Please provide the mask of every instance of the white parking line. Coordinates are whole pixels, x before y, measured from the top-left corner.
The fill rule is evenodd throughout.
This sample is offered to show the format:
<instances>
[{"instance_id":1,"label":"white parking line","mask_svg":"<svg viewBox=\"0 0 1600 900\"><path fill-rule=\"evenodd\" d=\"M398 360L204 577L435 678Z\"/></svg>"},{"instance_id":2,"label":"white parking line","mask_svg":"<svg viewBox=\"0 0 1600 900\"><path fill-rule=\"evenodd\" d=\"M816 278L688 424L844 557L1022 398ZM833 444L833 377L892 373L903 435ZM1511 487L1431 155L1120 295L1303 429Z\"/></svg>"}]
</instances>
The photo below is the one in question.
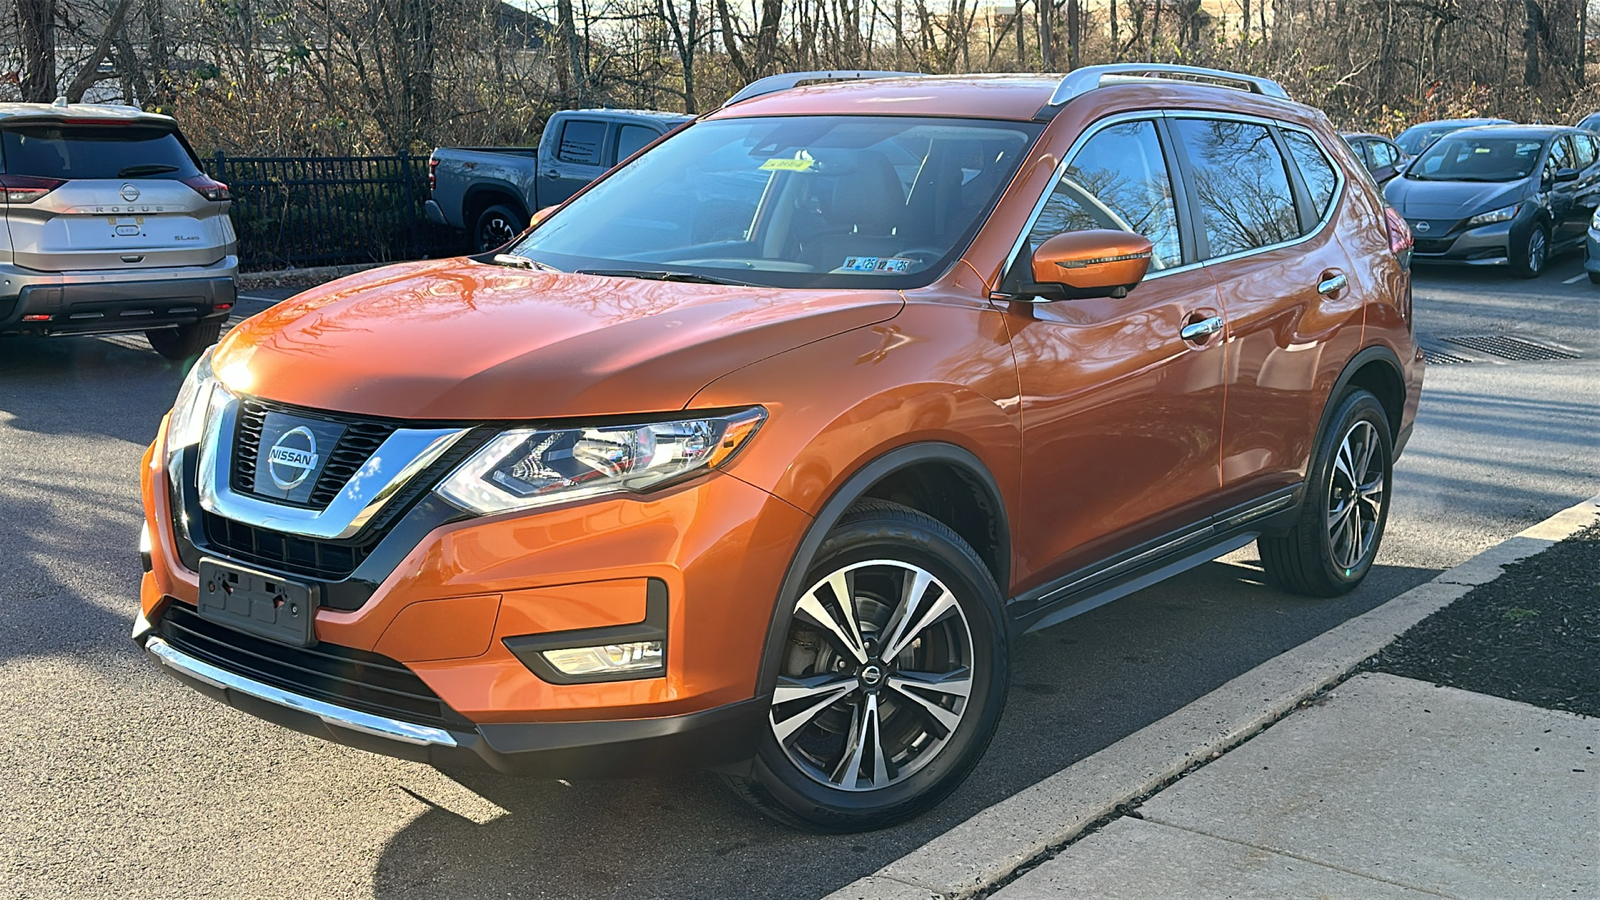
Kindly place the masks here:
<instances>
[{"instance_id":1,"label":"white parking line","mask_svg":"<svg viewBox=\"0 0 1600 900\"><path fill-rule=\"evenodd\" d=\"M1573 284L1587 277L1587 272L1584 272L1563 281L1563 284Z\"/></svg>"},{"instance_id":2,"label":"white parking line","mask_svg":"<svg viewBox=\"0 0 1600 900\"><path fill-rule=\"evenodd\" d=\"M275 304L282 301L280 298L268 298L242 294L238 294L236 299Z\"/></svg>"}]
</instances>

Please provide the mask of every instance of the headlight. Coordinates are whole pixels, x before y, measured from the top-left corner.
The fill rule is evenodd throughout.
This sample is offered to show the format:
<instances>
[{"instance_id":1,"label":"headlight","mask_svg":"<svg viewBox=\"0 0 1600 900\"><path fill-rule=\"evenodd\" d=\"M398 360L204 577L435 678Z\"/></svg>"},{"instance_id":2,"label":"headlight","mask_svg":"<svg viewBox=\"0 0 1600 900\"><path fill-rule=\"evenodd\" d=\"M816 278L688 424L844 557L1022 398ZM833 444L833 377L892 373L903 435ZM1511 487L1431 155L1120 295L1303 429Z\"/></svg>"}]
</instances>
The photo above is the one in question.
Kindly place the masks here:
<instances>
[{"instance_id":1,"label":"headlight","mask_svg":"<svg viewBox=\"0 0 1600 900\"><path fill-rule=\"evenodd\" d=\"M1514 204L1503 208L1479 214L1468 219L1467 226L1473 226L1508 221L1514 218L1520 208L1520 204Z\"/></svg>"},{"instance_id":2,"label":"headlight","mask_svg":"<svg viewBox=\"0 0 1600 900\"><path fill-rule=\"evenodd\" d=\"M204 352L187 374L180 388L169 418L166 445L168 459L182 448L199 444L209 418L232 396L214 375L211 366L213 347Z\"/></svg>"},{"instance_id":3,"label":"headlight","mask_svg":"<svg viewBox=\"0 0 1600 900\"><path fill-rule=\"evenodd\" d=\"M642 493L720 465L733 456L765 420L765 410L753 408L722 416L643 424L555 430L517 429L504 432L468 458L436 490L457 507L480 514L526 509L611 493Z\"/></svg>"}]
</instances>

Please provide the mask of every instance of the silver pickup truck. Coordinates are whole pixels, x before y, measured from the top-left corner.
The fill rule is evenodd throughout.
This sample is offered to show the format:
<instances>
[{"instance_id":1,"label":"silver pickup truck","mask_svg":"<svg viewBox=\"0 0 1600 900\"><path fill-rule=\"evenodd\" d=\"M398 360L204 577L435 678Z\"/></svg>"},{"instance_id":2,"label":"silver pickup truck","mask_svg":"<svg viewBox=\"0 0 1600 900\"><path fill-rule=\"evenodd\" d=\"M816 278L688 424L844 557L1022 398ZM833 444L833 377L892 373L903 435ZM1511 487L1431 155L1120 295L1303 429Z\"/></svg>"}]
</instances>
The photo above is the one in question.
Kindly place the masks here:
<instances>
[{"instance_id":1,"label":"silver pickup truck","mask_svg":"<svg viewBox=\"0 0 1600 900\"><path fill-rule=\"evenodd\" d=\"M474 251L483 252L501 247L528 226L531 212L563 202L619 162L693 116L649 110L587 109L556 112L548 121L537 148L436 148L429 160L430 199L424 207L429 221L469 231Z\"/></svg>"}]
</instances>

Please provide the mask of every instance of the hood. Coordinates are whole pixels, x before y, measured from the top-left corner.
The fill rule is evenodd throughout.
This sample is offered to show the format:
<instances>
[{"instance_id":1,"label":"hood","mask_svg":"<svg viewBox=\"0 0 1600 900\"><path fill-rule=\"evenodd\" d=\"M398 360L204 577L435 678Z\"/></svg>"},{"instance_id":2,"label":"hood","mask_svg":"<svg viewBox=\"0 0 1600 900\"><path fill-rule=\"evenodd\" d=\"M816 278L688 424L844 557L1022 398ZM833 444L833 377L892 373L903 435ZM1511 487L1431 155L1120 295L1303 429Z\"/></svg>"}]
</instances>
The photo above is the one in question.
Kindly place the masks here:
<instances>
[{"instance_id":1,"label":"hood","mask_svg":"<svg viewBox=\"0 0 1600 900\"><path fill-rule=\"evenodd\" d=\"M730 371L804 344L893 318L905 304L894 291L769 289L676 283L520 270L456 259L394 266L355 275L315 288L248 320L225 337L212 364L233 389L290 404L374 416L417 419L477 420L599 416L681 409L700 388Z\"/></svg>"},{"instance_id":2,"label":"hood","mask_svg":"<svg viewBox=\"0 0 1600 900\"><path fill-rule=\"evenodd\" d=\"M1516 203L1526 196L1527 180L1491 183L1455 181L1426 181L1401 176L1389 181L1384 190L1385 197L1405 218L1448 220L1460 219Z\"/></svg>"}]
</instances>

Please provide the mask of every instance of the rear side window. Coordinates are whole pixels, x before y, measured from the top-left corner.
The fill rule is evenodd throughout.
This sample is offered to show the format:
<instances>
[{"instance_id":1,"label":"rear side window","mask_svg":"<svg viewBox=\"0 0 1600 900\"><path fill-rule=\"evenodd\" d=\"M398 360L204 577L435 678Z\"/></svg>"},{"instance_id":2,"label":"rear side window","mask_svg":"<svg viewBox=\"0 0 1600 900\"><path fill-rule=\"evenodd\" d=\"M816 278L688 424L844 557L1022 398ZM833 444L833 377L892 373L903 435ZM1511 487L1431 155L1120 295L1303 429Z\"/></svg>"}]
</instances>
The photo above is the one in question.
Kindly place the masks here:
<instances>
[{"instance_id":1,"label":"rear side window","mask_svg":"<svg viewBox=\"0 0 1600 900\"><path fill-rule=\"evenodd\" d=\"M1181 118L1171 122L1192 166L1203 226L1211 258L1230 255L1290 240L1300 235L1300 227L1284 161L1266 126L1240 121Z\"/></svg>"},{"instance_id":2,"label":"rear side window","mask_svg":"<svg viewBox=\"0 0 1600 900\"><path fill-rule=\"evenodd\" d=\"M564 162L589 165L600 165L601 147L604 139L606 123L597 121L569 120L563 127L557 150L557 158Z\"/></svg>"},{"instance_id":3,"label":"rear side window","mask_svg":"<svg viewBox=\"0 0 1600 900\"><path fill-rule=\"evenodd\" d=\"M659 135L653 130L645 127L634 125L622 125L619 130L616 157L617 163L625 160L654 140Z\"/></svg>"},{"instance_id":4,"label":"rear side window","mask_svg":"<svg viewBox=\"0 0 1600 900\"><path fill-rule=\"evenodd\" d=\"M11 174L63 179L163 178L182 179L199 175L200 171L187 150L173 131L164 128L136 125L84 125L39 124L11 126L0 132L0 149L4 155L5 171Z\"/></svg>"},{"instance_id":5,"label":"rear side window","mask_svg":"<svg viewBox=\"0 0 1600 900\"><path fill-rule=\"evenodd\" d=\"M1285 129L1281 132L1309 193L1313 206L1312 221L1319 221L1325 215L1332 200L1337 186L1337 174L1314 139L1309 134ZM1378 142L1371 142L1368 146L1375 154L1382 147L1387 152L1386 146Z\"/></svg>"},{"instance_id":6,"label":"rear side window","mask_svg":"<svg viewBox=\"0 0 1600 900\"><path fill-rule=\"evenodd\" d=\"M1050 237L1070 231L1108 229L1135 232L1149 239L1154 246L1151 270L1180 266L1182 257L1169 170L1152 121L1136 121L1109 126L1091 137L1073 158L1047 200L1027 240L1034 249Z\"/></svg>"},{"instance_id":7,"label":"rear side window","mask_svg":"<svg viewBox=\"0 0 1600 900\"><path fill-rule=\"evenodd\" d=\"M1393 165L1397 160L1396 148L1387 143L1379 141L1373 141L1368 144L1373 165L1380 168Z\"/></svg>"}]
</instances>

